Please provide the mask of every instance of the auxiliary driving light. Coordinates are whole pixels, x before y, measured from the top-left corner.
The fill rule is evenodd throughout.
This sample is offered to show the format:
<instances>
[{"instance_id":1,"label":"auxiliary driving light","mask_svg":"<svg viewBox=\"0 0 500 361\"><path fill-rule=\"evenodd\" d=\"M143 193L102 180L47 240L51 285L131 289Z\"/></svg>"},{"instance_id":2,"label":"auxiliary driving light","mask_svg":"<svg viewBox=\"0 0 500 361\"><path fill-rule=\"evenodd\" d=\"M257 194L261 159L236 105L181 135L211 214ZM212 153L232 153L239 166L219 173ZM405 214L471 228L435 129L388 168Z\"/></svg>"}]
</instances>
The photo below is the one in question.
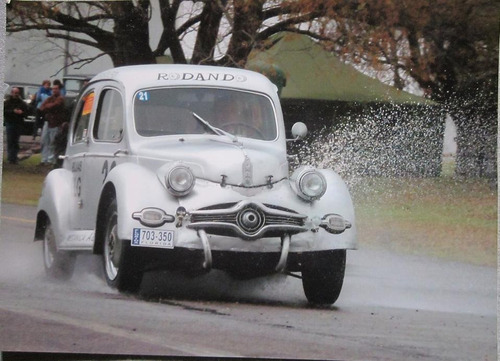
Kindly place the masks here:
<instances>
[{"instance_id":1,"label":"auxiliary driving light","mask_svg":"<svg viewBox=\"0 0 500 361\"><path fill-rule=\"evenodd\" d=\"M320 226L326 229L329 233L338 234L343 232L347 229L352 227L351 223L343 218L341 215L335 214L327 214L322 218Z\"/></svg>"},{"instance_id":2,"label":"auxiliary driving light","mask_svg":"<svg viewBox=\"0 0 500 361\"><path fill-rule=\"evenodd\" d=\"M146 208L139 212L135 212L132 214L132 218L140 221L143 225L151 227L157 227L161 226L166 223L169 222L169 223L174 222L175 218L174 216L168 214L161 209L157 208Z\"/></svg>"},{"instance_id":3,"label":"auxiliary driving light","mask_svg":"<svg viewBox=\"0 0 500 361\"><path fill-rule=\"evenodd\" d=\"M166 177L167 188L172 195L177 196L184 196L190 193L194 186L195 182L195 177L191 170L186 166L182 165L178 165L171 169Z\"/></svg>"}]
</instances>

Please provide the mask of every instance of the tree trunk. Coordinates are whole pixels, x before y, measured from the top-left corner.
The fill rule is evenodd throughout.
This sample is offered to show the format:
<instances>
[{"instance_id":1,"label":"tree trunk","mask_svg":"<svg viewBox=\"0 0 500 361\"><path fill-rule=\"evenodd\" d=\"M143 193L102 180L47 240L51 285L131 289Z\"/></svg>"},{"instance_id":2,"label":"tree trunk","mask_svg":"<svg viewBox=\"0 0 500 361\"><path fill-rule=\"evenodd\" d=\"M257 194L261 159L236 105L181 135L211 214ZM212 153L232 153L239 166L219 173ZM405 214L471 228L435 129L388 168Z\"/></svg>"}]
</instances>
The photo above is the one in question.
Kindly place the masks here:
<instances>
[{"instance_id":1,"label":"tree trunk","mask_svg":"<svg viewBox=\"0 0 500 361\"><path fill-rule=\"evenodd\" d=\"M116 2L112 5L115 16L114 35L115 35L114 50L110 55L114 66L148 64L156 63L156 61L149 43L149 25L148 10L139 6L134 6L132 2Z\"/></svg>"},{"instance_id":2,"label":"tree trunk","mask_svg":"<svg viewBox=\"0 0 500 361\"><path fill-rule=\"evenodd\" d=\"M257 31L262 22L262 15L263 5L265 1L261 0L252 1L240 0L234 0L234 7L233 31L226 55L221 61L222 65L237 67L244 67L248 57L255 44L255 39Z\"/></svg>"},{"instance_id":3,"label":"tree trunk","mask_svg":"<svg viewBox=\"0 0 500 361\"><path fill-rule=\"evenodd\" d=\"M214 50L217 44L217 37L220 25L221 19L223 15L223 10L219 5L217 1L213 1L209 2L206 2L201 15L201 19L196 41L191 62L194 64L214 64Z\"/></svg>"},{"instance_id":4,"label":"tree trunk","mask_svg":"<svg viewBox=\"0 0 500 361\"><path fill-rule=\"evenodd\" d=\"M174 63L186 64L187 62L179 37L176 32L176 16L180 2L175 2L171 5L169 0L159 0L159 1L163 31L157 48L154 52L154 56L162 56L167 49L169 49Z\"/></svg>"}]
</instances>

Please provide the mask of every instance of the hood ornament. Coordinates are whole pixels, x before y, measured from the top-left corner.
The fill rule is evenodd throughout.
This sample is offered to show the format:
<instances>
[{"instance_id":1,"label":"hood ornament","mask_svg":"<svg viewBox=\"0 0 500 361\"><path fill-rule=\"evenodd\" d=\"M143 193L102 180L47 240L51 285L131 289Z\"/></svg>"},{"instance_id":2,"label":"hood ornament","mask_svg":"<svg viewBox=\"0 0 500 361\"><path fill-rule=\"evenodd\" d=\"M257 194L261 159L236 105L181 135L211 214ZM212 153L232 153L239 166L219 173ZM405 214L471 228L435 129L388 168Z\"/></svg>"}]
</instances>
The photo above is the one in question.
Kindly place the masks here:
<instances>
[{"instance_id":1,"label":"hood ornament","mask_svg":"<svg viewBox=\"0 0 500 361\"><path fill-rule=\"evenodd\" d=\"M273 177L274 176L271 175L267 176L267 186L270 190L271 189L273 188L273 184L272 181Z\"/></svg>"},{"instance_id":2,"label":"hood ornament","mask_svg":"<svg viewBox=\"0 0 500 361\"><path fill-rule=\"evenodd\" d=\"M248 187L252 186L253 182L252 183L253 175L253 166L249 158L246 154L244 159L242 167L243 183L244 186Z\"/></svg>"},{"instance_id":3,"label":"hood ornament","mask_svg":"<svg viewBox=\"0 0 500 361\"><path fill-rule=\"evenodd\" d=\"M221 185L220 183L221 187L225 188L224 187L227 185L226 178L227 180L227 176L223 174L221 176Z\"/></svg>"}]
</instances>

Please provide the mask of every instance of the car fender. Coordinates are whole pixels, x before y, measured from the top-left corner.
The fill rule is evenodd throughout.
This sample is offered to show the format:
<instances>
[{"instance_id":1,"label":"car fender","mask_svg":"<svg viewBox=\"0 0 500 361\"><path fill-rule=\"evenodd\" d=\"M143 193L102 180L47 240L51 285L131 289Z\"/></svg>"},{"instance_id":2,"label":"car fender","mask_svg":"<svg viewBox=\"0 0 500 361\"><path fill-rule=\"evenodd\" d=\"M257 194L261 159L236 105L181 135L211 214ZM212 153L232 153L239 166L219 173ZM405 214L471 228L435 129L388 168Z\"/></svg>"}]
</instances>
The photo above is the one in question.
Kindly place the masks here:
<instances>
[{"instance_id":1,"label":"car fender","mask_svg":"<svg viewBox=\"0 0 500 361\"><path fill-rule=\"evenodd\" d=\"M356 242L357 234L355 212L352 200L348 187L341 177L334 171L330 169L317 169L325 177L327 184L327 190L321 199L314 202L314 206L318 211L324 215L331 213L339 214L352 225L341 234L345 241L353 247L356 247ZM330 236L335 237L335 235Z\"/></svg>"},{"instance_id":2,"label":"car fender","mask_svg":"<svg viewBox=\"0 0 500 361\"><path fill-rule=\"evenodd\" d=\"M178 207L178 201L175 197L171 196L158 179L157 174L146 168L134 163L124 163L113 168L108 175L101 199L105 196L104 193L112 185L117 202L118 216L118 237L121 239L130 239L133 226L136 222L131 217L134 212L138 212L147 207L156 207L166 209ZM97 223L103 223L104 220L98 218ZM101 200L100 204L104 207L107 206Z\"/></svg>"},{"instance_id":3,"label":"car fender","mask_svg":"<svg viewBox=\"0 0 500 361\"><path fill-rule=\"evenodd\" d=\"M49 218L52 225L56 240L57 245L59 245L68 231L71 220L72 209L75 204L69 200L74 199L73 177L71 172L62 168L53 170L48 174L44 181L37 211L37 216L35 236L35 240L42 240L45 227L45 217Z\"/></svg>"},{"instance_id":4,"label":"car fender","mask_svg":"<svg viewBox=\"0 0 500 361\"><path fill-rule=\"evenodd\" d=\"M317 169L325 177L327 184L327 189L324 195L316 202L315 206L326 209L324 210L337 210L345 218L353 223L355 218L354 213L354 208L351 196L348 187L341 177L334 171L329 169Z\"/></svg>"}]
</instances>

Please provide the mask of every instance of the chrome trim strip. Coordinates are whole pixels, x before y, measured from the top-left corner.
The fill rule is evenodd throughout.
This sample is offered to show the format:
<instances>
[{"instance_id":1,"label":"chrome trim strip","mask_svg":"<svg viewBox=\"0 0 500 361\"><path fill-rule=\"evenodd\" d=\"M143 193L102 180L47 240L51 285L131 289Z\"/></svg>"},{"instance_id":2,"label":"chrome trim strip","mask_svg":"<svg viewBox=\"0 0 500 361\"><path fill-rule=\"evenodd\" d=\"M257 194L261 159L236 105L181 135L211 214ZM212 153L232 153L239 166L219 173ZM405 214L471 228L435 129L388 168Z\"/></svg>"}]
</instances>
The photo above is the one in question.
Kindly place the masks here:
<instances>
[{"instance_id":1,"label":"chrome trim strip","mask_svg":"<svg viewBox=\"0 0 500 361\"><path fill-rule=\"evenodd\" d=\"M308 216L296 213L292 213L276 209L271 208L266 206L262 203L253 201L244 200L239 202L233 206L229 208L221 209L210 209L191 211L190 214L193 215L224 215L229 214L236 213L242 209L249 206L253 206L263 211L267 214L279 216L284 216L303 219L306 219Z\"/></svg>"},{"instance_id":2,"label":"chrome trim strip","mask_svg":"<svg viewBox=\"0 0 500 361\"><path fill-rule=\"evenodd\" d=\"M199 222L187 225L188 228L200 230L210 228L216 227L222 229L229 229L233 230L236 234L246 239L252 240L260 238L266 233L270 231L281 231L289 233L297 233L306 231L309 229L305 226L287 225L270 225L262 227L259 231L253 234L249 234L242 231L240 227L235 224L228 223L210 222Z\"/></svg>"}]
</instances>

